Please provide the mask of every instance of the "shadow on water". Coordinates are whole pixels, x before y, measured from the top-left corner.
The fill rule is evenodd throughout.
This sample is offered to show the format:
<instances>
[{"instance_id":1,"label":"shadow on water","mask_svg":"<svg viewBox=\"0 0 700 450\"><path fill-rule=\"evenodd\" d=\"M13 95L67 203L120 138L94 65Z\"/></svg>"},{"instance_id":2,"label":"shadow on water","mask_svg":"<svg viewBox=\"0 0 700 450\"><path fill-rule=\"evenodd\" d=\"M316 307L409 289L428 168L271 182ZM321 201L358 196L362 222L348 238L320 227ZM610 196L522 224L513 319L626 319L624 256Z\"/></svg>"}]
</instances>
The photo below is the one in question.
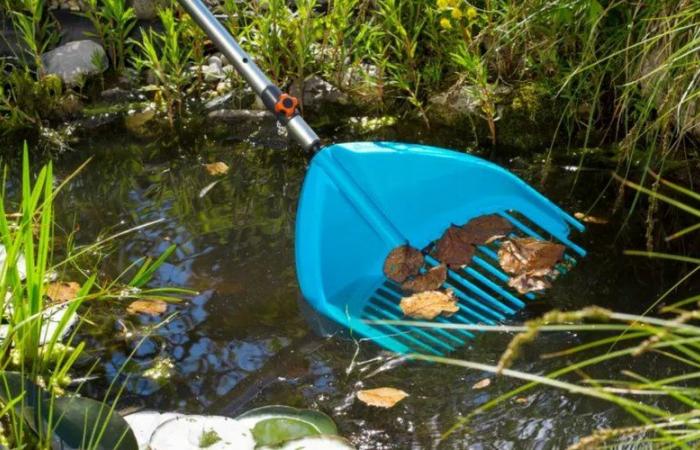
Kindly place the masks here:
<instances>
[{"instance_id":1,"label":"shadow on water","mask_svg":"<svg viewBox=\"0 0 700 450\"><path fill-rule=\"evenodd\" d=\"M471 388L487 375L428 363L387 364L391 357L370 344L335 338L322 338L311 333L298 305L293 249L295 205L309 157L298 150L205 140L177 150L111 136L89 142L57 162L59 176L66 176L90 154L95 158L58 199L59 224L67 230L79 225L79 243L88 243L116 226L120 229L158 219L163 221L115 243L100 268L106 277L116 277L121 269L141 256L157 256L174 242L178 252L159 271L152 284L184 286L200 292L189 300L169 306L169 313L178 313L166 324L155 328L160 318L128 316L119 301L91 305L81 334L92 356L99 357L98 379L86 384L87 394L100 395L135 350L120 379L128 381L121 405L198 413L236 414L255 406L277 403L321 409L334 417L344 434L362 449L435 449L441 433L480 404L518 385L509 379L497 379L485 390ZM608 404L540 388L485 414L441 444L438 448L560 448L598 427L631 423L628 417ZM614 239L620 223L613 220L607 225L594 225L578 239L591 253L573 273L561 280L542 301L534 304L512 321L520 322L553 308L572 309L594 304L639 313L672 279L647 262L621 257L622 249L639 243ZM570 211L587 210L608 179L607 169L587 172L569 197L573 172L555 164L543 190ZM563 361L541 361L538 354L580 343L584 337L572 332L545 335L516 362L516 368L541 373ZM390 410L374 410L352 401L358 387L395 386L411 393L409 398ZM487 363L496 363L510 336L482 335L454 356ZM459 136L430 134L418 127L376 133L373 137L414 140L460 148ZM497 153L494 159L534 182L541 171L541 154L526 158ZM222 160L232 168L228 174L214 178L202 168L203 163ZM621 370L612 364L598 369L604 379ZM610 198L598 205L603 215L609 210ZM659 375L673 368L659 366Z\"/></svg>"}]
</instances>

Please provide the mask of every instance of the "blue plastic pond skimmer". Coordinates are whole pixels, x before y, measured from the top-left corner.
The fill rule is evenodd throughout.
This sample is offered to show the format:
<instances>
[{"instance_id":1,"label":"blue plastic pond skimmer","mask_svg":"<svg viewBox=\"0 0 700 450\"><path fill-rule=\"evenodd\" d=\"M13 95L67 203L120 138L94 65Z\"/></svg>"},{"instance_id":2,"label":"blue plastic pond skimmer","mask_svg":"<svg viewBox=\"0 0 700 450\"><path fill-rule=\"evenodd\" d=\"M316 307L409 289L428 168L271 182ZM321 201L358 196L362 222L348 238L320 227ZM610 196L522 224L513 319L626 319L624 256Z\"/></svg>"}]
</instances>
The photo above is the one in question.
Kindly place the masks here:
<instances>
[{"instance_id":1,"label":"blue plastic pond skimmer","mask_svg":"<svg viewBox=\"0 0 700 450\"><path fill-rule=\"evenodd\" d=\"M583 231L584 226L510 172L492 163L470 155L423 145L385 142L363 142L336 144L321 148L319 138L298 113L297 100L282 92L265 76L200 0L178 0L303 148L316 151L303 184L296 220L296 266L298 279L304 299L320 314L389 350L402 353L416 352L443 355L466 343L474 335L467 330L390 325L380 321L404 319L398 303L405 294L398 285L385 277L382 265L393 248L406 244L421 250L439 237L450 224L464 224L472 218L487 214L498 214L514 225L515 235L554 240L566 246L565 258L571 265L587 252L569 239L572 229ZM535 295L531 293L520 296L508 286L508 276L500 269L497 259L498 241L479 247L469 266L449 271L444 287L452 290L459 300L459 313L437 319L441 323L474 324L495 324L524 307ZM425 259L431 267L441 262L426 254Z\"/></svg>"}]
</instances>

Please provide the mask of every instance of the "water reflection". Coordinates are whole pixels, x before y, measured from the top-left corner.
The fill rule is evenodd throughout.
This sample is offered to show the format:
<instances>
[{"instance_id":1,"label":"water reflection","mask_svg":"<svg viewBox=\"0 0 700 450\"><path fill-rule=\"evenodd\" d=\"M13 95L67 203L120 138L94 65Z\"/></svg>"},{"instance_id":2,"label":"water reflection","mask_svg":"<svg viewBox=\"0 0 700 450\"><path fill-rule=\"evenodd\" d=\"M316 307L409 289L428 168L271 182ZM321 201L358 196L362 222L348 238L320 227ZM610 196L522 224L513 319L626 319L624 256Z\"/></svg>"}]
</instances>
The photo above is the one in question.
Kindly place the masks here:
<instances>
[{"instance_id":1,"label":"water reflection","mask_svg":"<svg viewBox=\"0 0 700 450\"><path fill-rule=\"evenodd\" d=\"M160 318L127 315L119 302L92 305L80 334L92 355L101 358L97 373L105 376L86 385L87 394L100 395L111 380L127 381L121 404L198 413L236 414L255 406L277 403L322 409L334 417L342 430L360 449L451 449L560 448L598 426L627 423L630 419L605 404L552 391L533 391L484 415L439 444L442 434L475 408L517 384L509 380L495 380L487 390L473 390L472 385L488 375L456 368L415 363L384 366L390 357L368 343L357 344L349 340L319 338L311 333L298 309L293 252L294 211L308 156L295 151L254 147L247 144L204 143L182 152L115 139L91 143L84 153L69 155L57 165L63 177L88 154L96 155L89 168L75 180L59 198L57 209L62 226L67 229L79 224L81 243L91 242L116 224L122 229L154 220L162 221L115 243L101 268L106 277L116 277L122 269L142 256L157 256L174 242L178 251L157 273L152 285L186 286L200 293L167 309L172 318L163 324ZM553 307L574 308L594 303L628 308L658 288L653 278L635 279L630 261L618 258L619 247L612 247L612 233L589 233L584 244L592 253L571 276L562 280L542 304L529 307L515 322ZM355 402L353 393L361 387L397 386L412 396L389 411L371 409ZM509 336L482 336L454 356L496 363ZM542 372L548 365L537 359L542 348L560 348L582 342L576 334L562 333L540 340L537 351L522 357L517 368ZM597 192L591 186L600 180L591 180L577 199L557 198L576 210ZM202 163L224 160L232 169L219 179L206 174ZM567 182L564 175L551 178L555 195L568 192L555 184ZM201 197L201 190L217 179L222 180ZM618 371L612 364L604 370Z\"/></svg>"}]
</instances>

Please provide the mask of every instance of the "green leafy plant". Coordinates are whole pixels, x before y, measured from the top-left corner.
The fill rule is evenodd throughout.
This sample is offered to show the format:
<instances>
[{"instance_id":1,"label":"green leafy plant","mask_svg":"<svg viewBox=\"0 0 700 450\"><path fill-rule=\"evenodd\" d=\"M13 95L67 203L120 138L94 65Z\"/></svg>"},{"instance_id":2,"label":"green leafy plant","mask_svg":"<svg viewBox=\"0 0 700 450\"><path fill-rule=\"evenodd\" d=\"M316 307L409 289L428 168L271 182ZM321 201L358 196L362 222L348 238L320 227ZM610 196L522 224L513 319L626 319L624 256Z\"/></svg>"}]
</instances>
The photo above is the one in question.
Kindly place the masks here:
<instances>
[{"instance_id":1,"label":"green leafy plant","mask_svg":"<svg viewBox=\"0 0 700 450\"><path fill-rule=\"evenodd\" d=\"M163 34L152 30L142 35L142 41L135 43L142 52L135 56L136 67L141 70L145 69L150 70L155 79L156 83L152 88L156 93L156 101L164 106L167 113L170 124L174 126L175 114L181 115L185 92L185 88L192 80L192 73L187 71L192 61L192 48L187 48L182 45L183 24L177 21L172 9L166 8L159 11L159 16L164 28Z\"/></svg>"},{"instance_id":2,"label":"green leafy plant","mask_svg":"<svg viewBox=\"0 0 700 450\"><path fill-rule=\"evenodd\" d=\"M119 73L124 70L132 43L128 37L136 23L136 18L133 8L126 6L126 0L86 0L86 11L84 15L89 19L96 31L96 35L104 45L114 70Z\"/></svg>"}]
</instances>

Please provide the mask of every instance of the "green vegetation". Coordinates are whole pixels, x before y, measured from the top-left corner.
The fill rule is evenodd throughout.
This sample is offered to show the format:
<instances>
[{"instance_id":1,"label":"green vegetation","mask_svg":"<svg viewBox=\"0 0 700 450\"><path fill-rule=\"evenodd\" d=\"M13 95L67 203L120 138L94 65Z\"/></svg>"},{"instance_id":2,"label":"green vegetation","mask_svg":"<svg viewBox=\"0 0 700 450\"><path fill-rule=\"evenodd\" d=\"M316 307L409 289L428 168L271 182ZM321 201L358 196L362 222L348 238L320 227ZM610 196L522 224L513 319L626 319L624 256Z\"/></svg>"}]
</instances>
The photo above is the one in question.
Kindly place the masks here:
<instances>
[{"instance_id":1,"label":"green vegetation","mask_svg":"<svg viewBox=\"0 0 700 450\"><path fill-rule=\"evenodd\" d=\"M301 0L292 5L284 1L242 2L223 0L216 11L270 77L284 87L316 73L347 92L359 104L383 114L390 111L421 117L429 124L432 117L430 98L448 90L473 97L478 106L474 120L484 122L492 144L498 144L499 128L508 129L508 121L501 121L502 91L515 90L514 110L526 106L531 116L539 108L556 108L552 116L561 118L557 124L546 124L553 146L569 145L586 150L603 146L615 148L619 172L628 173L637 166L662 169L669 157L683 160L692 154L692 141L698 139L698 34L700 7L697 2L596 0L527 1L401 0L333 0L323 6L315 0ZM133 10L123 0L89 1L84 14L91 20L110 58L110 73L123 74L125 69L136 69L136 74L152 82L142 90L155 102L171 124L195 110L183 105L200 101L205 93L224 88L202 74L205 58L215 50L175 2L160 12L161 31L145 29L132 39L135 23ZM20 8L10 16L27 49L13 69L0 76L3 125L5 132L21 126L37 127L61 118L51 103L65 94L65 89L45 90L39 55L55 42L55 27L42 0L14 0ZM36 106L17 91L41 92L46 105ZM20 83L15 72L30 73L36 88ZM228 89L240 89L242 84L235 75Z\"/></svg>"},{"instance_id":2,"label":"green vegetation","mask_svg":"<svg viewBox=\"0 0 700 450\"><path fill-rule=\"evenodd\" d=\"M54 246L54 199L59 192L73 177L75 173L56 186L51 163L41 169L32 182L27 149L25 145L18 202L13 201L4 190L0 196L0 242L3 256L0 266L0 311L4 311L0 335L0 419L2 444L12 449L28 445L32 448L51 448L52 442L61 441L83 448L117 448L118 443L128 439L128 426L114 412L114 406L69 395L73 364L84 354L85 344L72 342L81 320L76 314L83 303L116 297L127 298L138 295L171 300L173 295L185 291L165 288L148 289L144 287L158 268L172 252L173 247L155 261L145 260L137 270L133 266L123 275L136 271L126 284L118 279L102 286L94 275L87 276L66 293L56 294L52 280L73 273L85 273L77 263L87 255L93 255L117 236L111 236L86 246L72 246L59 250L66 255L60 261L53 258L59 251ZM122 388L110 387L106 396L118 396ZM6 169L2 186L8 186ZM87 420L88 428L79 420ZM16 205L17 209L9 209L10 205Z\"/></svg>"}]
</instances>

